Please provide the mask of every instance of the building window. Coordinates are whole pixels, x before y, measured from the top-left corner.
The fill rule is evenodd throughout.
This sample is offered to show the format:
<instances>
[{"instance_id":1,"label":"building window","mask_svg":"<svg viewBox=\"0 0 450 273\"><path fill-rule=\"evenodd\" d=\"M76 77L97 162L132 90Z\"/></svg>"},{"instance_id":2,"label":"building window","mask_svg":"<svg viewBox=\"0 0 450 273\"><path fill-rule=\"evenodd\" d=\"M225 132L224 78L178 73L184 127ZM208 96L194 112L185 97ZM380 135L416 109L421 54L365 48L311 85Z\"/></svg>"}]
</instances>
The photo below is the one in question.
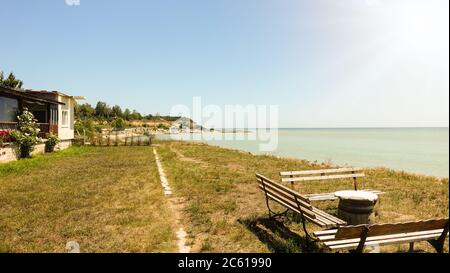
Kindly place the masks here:
<instances>
[{"instance_id":1,"label":"building window","mask_svg":"<svg viewBox=\"0 0 450 273\"><path fill-rule=\"evenodd\" d=\"M68 127L68 112L67 110L63 110L62 113L62 126L64 127Z\"/></svg>"},{"instance_id":2,"label":"building window","mask_svg":"<svg viewBox=\"0 0 450 273\"><path fill-rule=\"evenodd\" d=\"M14 122L16 121L16 117L18 113L18 100L16 99L5 97L1 97L0 95L0 121L7 122Z\"/></svg>"}]
</instances>

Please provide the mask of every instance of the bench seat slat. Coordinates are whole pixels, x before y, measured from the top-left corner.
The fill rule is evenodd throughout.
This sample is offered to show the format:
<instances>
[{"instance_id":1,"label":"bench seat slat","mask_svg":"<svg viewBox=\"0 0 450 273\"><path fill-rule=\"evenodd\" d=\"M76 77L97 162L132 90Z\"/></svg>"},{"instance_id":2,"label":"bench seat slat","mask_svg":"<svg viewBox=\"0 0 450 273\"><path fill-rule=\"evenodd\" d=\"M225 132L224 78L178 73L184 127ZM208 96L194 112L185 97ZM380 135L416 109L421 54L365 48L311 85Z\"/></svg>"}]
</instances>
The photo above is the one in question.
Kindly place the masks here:
<instances>
[{"instance_id":1,"label":"bench seat slat","mask_svg":"<svg viewBox=\"0 0 450 273\"><path fill-rule=\"evenodd\" d=\"M320 213L319 212L317 209L314 209L313 213L314 212L316 216L316 220L317 219L325 223L325 226L324 224L323 228L334 227L339 224L337 222L330 219L331 218L326 217L326 212L325 215Z\"/></svg>"},{"instance_id":2,"label":"bench seat slat","mask_svg":"<svg viewBox=\"0 0 450 273\"><path fill-rule=\"evenodd\" d=\"M444 229L439 229L441 230L420 231L407 233L403 233L386 235L375 236L371 237L367 237L366 242L373 241L388 239L402 238L414 236L431 235L433 234L438 236L438 237L442 234L443 230ZM349 239L341 240L335 240L335 236L331 235L327 235L329 236L322 236L321 235L320 240L324 242L325 245L330 246L335 245L339 245L351 243L358 243L360 240L360 238Z\"/></svg>"},{"instance_id":3,"label":"bench seat slat","mask_svg":"<svg viewBox=\"0 0 450 273\"><path fill-rule=\"evenodd\" d=\"M348 223L343 220L336 217L325 212L314 207L313 208L313 212L322 217L326 219L332 223L341 225L345 225Z\"/></svg>"},{"instance_id":4,"label":"bench seat slat","mask_svg":"<svg viewBox=\"0 0 450 273\"><path fill-rule=\"evenodd\" d=\"M369 246L407 243L410 242L427 241L440 238L445 229L448 237L448 218L445 219L435 219L412 222L365 225L351 226L342 226L335 230L321 231L313 232L314 236L329 249L333 251L356 249L360 245L362 233L367 226L368 230L367 237L364 242L364 246Z\"/></svg>"},{"instance_id":5,"label":"bench seat slat","mask_svg":"<svg viewBox=\"0 0 450 273\"><path fill-rule=\"evenodd\" d=\"M378 245L381 246L385 245L394 244L414 242L425 241L439 238L440 235L432 234L431 235L415 236L401 238L372 241L367 242L366 241L365 246L374 246ZM360 243L354 243L350 244L347 244L328 247L332 250L346 250L355 249L358 245Z\"/></svg>"},{"instance_id":6,"label":"bench seat slat","mask_svg":"<svg viewBox=\"0 0 450 273\"><path fill-rule=\"evenodd\" d=\"M430 220L426 220L413 222L400 223L384 224L374 224L369 226L368 238L369 237L384 235L403 233L407 233L419 231L433 230L438 229L442 229L448 223L448 219L434 219ZM336 239L350 239L359 237L364 228L364 225L360 225L358 226L349 226L340 228L336 234Z\"/></svg>"},{"instance_id":7,"label":"bench seat slat","mask_svg":"<svg viewBox=\"0 0 450 273\"><path fill-rule=\"evenodd\" d=\"M337 231L337 229L331 229L329 230L317 231L313 233L315 237L316 236L317 237L324 236L332 234L335 234Z\"/></svg>"}]
</instances>

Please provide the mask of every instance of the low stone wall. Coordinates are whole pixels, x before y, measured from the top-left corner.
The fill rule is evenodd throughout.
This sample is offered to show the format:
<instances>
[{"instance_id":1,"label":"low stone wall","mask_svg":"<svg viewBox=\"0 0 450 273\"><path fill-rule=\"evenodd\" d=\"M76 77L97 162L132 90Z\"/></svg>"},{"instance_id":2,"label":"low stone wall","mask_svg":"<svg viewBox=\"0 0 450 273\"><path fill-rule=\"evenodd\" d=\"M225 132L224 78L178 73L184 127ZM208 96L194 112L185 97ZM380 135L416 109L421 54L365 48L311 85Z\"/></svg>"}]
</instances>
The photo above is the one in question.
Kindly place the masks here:
<instances>
[{"instance_id":1,"label":"low stone wall","mask_svg":"<svg viewBox=\"0 0 450 273\"><path fill-rule=\"evenodd\" d=\"M61 140L59 144L58 142L58 144L55 148L57 151L62 150L64 150L72 146L72 140L62 140L62 142Z\"/></svg>"},{"instance_id":2,"label":"low stone wall","mask_svg":"<svg viewBox=\"0 0 450 273\"><path fill-rule=\"evenodd\" d=\"M10 145L8 144L3 147L0 147L0 163L4 163L17 160L17 150L15 146L16 145Z\"/></svg>"},{"instance_id":3,"label":"low stone wall","mask_svg":"<svg viewBox=\"0 0 450 273\"><path fill-rule=\"evenodd\" d=\"M0 164L18 160L18 150L16 145L14 144L7 144L3 147L0 147ZM72 145L72 141L71 140L67 140L65 141L61 141L55 148L56 151L63 150L68 148ZM43 143L39 143L41 144L36 145L34 151L32 152L32 156L45 153L45 144Z\"/></svg>"}]
</instances>

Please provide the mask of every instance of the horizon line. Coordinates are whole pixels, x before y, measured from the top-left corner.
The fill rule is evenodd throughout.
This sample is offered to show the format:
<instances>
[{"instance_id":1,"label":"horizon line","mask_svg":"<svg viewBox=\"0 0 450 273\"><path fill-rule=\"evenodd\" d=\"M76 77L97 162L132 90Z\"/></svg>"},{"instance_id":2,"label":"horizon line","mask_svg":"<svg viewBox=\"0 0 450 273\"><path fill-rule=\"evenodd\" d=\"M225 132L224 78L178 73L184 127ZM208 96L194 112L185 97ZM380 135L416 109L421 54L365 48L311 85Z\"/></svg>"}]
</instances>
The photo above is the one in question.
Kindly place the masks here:
<instances>
[{"instance_id":1,"label":"horizon line","mask_svg":"<svg viewBox=\"0 0 450 273\"><path fill-rule=\"evenodd\" d=\"M209 129L222 130L243 130L248 129L246 130L259 129L422 129L420 128L427 129L449 129L449 126L389 126L391 127L387 126L379 127L381 126L378 126L374 127L284 127L270 128L266 127L262 128L263 127L255 128L211 128Z\"/></svg>"}]
</instances>

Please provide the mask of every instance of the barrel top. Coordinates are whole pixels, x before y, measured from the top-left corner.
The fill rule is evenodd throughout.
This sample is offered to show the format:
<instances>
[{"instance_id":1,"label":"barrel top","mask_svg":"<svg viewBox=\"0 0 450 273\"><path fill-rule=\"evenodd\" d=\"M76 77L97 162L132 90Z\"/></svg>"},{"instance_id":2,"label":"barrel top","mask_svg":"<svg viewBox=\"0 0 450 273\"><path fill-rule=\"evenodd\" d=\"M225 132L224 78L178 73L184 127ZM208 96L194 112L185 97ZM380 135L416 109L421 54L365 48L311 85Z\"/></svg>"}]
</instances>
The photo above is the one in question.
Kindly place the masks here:
<instances>
[{"instance_id":1,"label":"barrel top","mask_svg":"<svg viewBox=\"0 0 450 273\"><path fill-rule=\"evenodd\" d=\"M340 199L349 200L372 201L371 202L378 200L378 196L375 194L370 192L364 191L353 191L347 190L345 191L339 191L334 193L334 195Z\"/></svg>"}]
</instances>

